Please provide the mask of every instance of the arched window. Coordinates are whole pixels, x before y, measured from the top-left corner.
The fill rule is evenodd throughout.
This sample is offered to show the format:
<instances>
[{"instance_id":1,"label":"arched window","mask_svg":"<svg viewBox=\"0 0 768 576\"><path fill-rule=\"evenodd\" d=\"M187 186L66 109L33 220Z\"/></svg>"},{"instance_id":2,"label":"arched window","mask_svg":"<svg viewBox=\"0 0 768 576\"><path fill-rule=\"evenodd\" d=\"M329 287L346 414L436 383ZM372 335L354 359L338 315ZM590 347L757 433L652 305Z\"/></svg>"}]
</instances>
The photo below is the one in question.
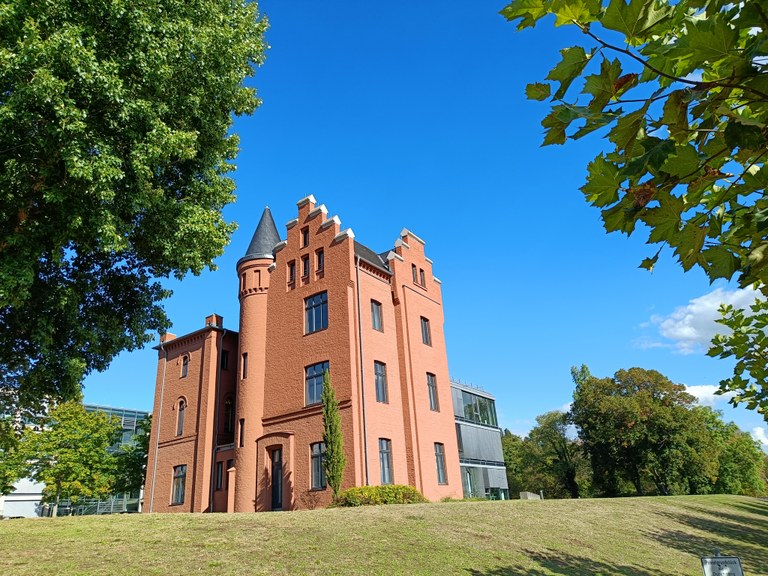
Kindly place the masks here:
<instances>
[{"instance_id":1,"label":"arched window","mask_svg":"<svg viewBox=\"0 0 768 576\"><path fill-rule=\"evenodd\" d=\"M177 423L176 436L180 436L183 434L184 420L185 413L186 403L184 399L180 399L178 402L177 417Z\"/></svg>"},{"instance_id":2,"label":"arched window","mask_svg":"<svg viewBox=\"0 0 768 576\"><path fill-rule=\"evenodd\" d=\"M224 401L225 419L225 432L229 434L234 433L235 408L234 403L231 397L229 397Z\"/></svg>"},{"instance_id":3,"label":"arched window","mask_svg":"<svg viewBox=\"0 0 768 576\"><path fill-rule=\"evenodd\" d=\"M181 377L183 378L187 376L188 375L189 363L189 357L188 355L184 355L182 359L182 364Z\"/></svg>"}]
</instances>

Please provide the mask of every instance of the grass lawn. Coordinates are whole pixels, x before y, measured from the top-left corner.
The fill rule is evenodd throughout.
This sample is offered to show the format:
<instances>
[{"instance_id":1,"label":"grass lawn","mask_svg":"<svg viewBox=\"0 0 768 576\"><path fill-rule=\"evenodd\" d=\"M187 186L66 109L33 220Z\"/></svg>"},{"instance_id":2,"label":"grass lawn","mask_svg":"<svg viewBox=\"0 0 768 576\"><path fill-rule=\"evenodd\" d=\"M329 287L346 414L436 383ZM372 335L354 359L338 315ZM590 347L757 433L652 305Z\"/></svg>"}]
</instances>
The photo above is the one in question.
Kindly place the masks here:
<instances>
[{"instance_id":1,"label":"grass lawn","mask_svg":"<svg viewBox=\"0 0 768 576\"><path fill-rule=\"evenodd\" d=\"M1 521L0 526L0 574L12 576L35 575L133 575L378 574L460 574L476 576L528 575L616 575L637 576L702 575L699 555L710 555L717 546L723 555L739 555L747 576L768 576L768 502L744 497L722 496L487 502L458 502L261 514L161 515L128 515Z\"/></svg>"}]
</instances>

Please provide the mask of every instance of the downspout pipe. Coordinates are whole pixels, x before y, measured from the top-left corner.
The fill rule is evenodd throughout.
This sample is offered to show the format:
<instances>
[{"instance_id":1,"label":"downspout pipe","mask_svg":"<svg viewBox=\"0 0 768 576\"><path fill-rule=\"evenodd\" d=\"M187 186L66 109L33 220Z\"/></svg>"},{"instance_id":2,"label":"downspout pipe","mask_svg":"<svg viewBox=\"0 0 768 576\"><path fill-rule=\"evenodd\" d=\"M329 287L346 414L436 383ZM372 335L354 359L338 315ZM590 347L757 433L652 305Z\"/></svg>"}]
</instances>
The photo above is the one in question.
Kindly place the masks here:
<instances>
[{"instance_id":1,"label":"downspout pipe","mask_svg":"<svg viewBox=\"0 0 768 576\"><path fill-rule=\"evenodd\" d=\"M212 463L210 484L209 497L209 511L214 513L215 509L214 504L215 482L216 458L218 443L218 430L220 399L221 360L223 348L223 340L228 330L223 329L219 341L217 360L217 364L214 405L214 420L212 450Z\"/></svg>"},{"instance_id":2,"label":"downspout pipe","mask_svg":"<svg viewBox=\"0 0 768 576\"><path fill-rule=\"evenodd\" d=\"M163 369L163 373L161 381L161 391L159 407L159 412L157 416L155 446L155 454L152 477L151 490L151 496L149 512L153 512L155 496L155 488L157 469L159 444L159 440L161 429L161 420L164 396L164 386L167 367L167 350L163 347L164 343L162 339L162 335L160 335L160 350L164 352ZM155 425L153 422L153 428Z\"/></svg>"},{"instance_id":3,"label":"downspout pipe","mask_svg":"<svg viewBox=\"0 0 768 576\"><path fill-rule=\"evenodd\" d=\"M362 410L363 437L364 459L365 481L366 486L370 485L369 480L368 447L366 411L365 382L365 375L363 337L360 290L360 256L357 256L356 265L356 287L358 320L360 367Z\"/></svg>"}]
</instances>

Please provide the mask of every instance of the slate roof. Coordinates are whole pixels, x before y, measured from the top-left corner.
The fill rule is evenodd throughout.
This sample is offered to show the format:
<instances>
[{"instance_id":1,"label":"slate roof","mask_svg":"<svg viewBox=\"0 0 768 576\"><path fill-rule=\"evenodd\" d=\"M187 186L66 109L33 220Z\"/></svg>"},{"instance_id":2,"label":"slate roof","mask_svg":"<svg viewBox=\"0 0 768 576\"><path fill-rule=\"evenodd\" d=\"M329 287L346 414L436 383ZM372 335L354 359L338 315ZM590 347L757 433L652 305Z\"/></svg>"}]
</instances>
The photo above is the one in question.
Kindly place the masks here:
<instances>
[{"instance_id":1,"label":"slate roof","mask_svg":"<svg viewBox=\"0 0 768 576\"><path fill-rule=\"evenodd\" d=\"M387 252L380 254L375 253L374 251L362 244L354 240L354 252L355 256L359 257L364 261L373 266L389 274L392 273L388 265L388 261L386 259Z\"/></svg>"},{"instance_id":2,"label":"slate roof","mask_svg":"<svg viewBox=\"0 0 768 576\"><path fill-rule=\"evenodd\" d=\"M264 211L258 224L251 241L245 254L243 259L273 258L273 252L274 248L281 240L269 207L265 207Z\"/></svg>"}]
</instances>

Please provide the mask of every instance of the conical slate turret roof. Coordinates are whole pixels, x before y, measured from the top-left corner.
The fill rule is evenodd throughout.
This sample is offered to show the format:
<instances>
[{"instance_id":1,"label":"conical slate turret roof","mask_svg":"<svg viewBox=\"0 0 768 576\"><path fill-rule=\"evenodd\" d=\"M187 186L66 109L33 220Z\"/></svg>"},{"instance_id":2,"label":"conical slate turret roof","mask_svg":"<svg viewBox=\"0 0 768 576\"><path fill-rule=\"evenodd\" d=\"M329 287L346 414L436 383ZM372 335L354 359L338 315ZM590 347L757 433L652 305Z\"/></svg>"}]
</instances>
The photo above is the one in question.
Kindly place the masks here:
<instances>
[{"instance_id":1,"label":"conical slate turret roof","mask_svg":"<svg viewBox=\"0 0 768 576\"><path fill-rule=\"evenodd\" d=\"M249 259L268 258L273 258L273 252L274 248L281 240L271 213L270 208L266 206L252 238L245 255L241 260Z\"/></svg>"}]
</instances>

